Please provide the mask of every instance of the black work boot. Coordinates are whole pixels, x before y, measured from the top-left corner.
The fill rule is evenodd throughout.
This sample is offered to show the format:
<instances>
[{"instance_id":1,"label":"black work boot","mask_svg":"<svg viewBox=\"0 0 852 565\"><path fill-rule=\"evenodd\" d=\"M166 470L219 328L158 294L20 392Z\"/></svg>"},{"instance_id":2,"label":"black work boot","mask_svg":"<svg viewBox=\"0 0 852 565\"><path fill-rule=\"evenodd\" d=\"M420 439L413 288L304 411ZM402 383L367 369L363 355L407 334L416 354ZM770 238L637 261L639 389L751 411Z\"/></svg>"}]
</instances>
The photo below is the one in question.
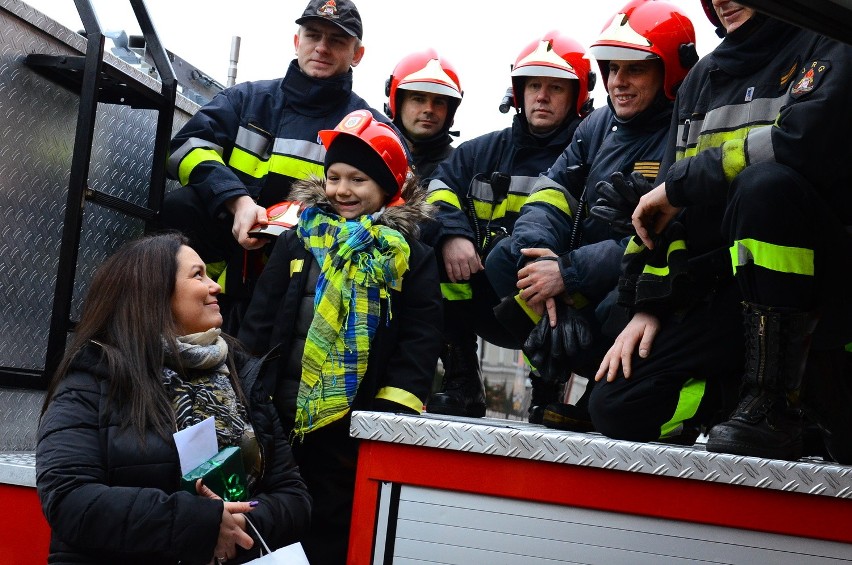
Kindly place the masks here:
<instances>
[{"instance_id":1,"label":"black work boot","mask_svg":"<svg viewBox=\"0 0 852 565\"><path fill-rule=\"evenodd\" d=\"M588 409L589 400L595 381L590 379L583 394L574 405L560 402L549 404L545 407L543 415L543 425L549 428L569 431L582 432L591 432L595 430Z\"/></svg>"},{"instance_id":2,"label":"black work boot","mask_svg":"<svg viewBox=\"0 0 852 565\"><path fill-rule=\"evenodd\" d=\"M475 338L471 343L459 344L445 344L441 354L444 370L441 391L432 395L427 403L427 412L447 415L479 418L484 416L486 410L485 391L481 376L478 358L476 352L476 343Z\"/></svg>"},{"instance_id":3,"label":"black work boot","mask_svg":"<svg viewBox=\"0 0 852 565\"><path fill-rule=\"evenodd\" d=\"M529 376L532 386L530 406L528 412L528 422L542 425L545 407L560 400L561 384L554 380L546 380L531 371Z\"/></svg>"},{"instance_id":4,"label":"black work boot","mask_svg":"<svg viewBox=\"0 0 852 565\"><path fill-rule=\"evenodd\" d=\"M706 451L789 460L801 458L803 448L802 417L797 398L801 385L810 346L810 338L817 321L811 313L798 310L765 307L745 302L746 350L746 369L742 384L739 404L728 421L716 425L709 431Z\"/></svg>"}]
</instances>

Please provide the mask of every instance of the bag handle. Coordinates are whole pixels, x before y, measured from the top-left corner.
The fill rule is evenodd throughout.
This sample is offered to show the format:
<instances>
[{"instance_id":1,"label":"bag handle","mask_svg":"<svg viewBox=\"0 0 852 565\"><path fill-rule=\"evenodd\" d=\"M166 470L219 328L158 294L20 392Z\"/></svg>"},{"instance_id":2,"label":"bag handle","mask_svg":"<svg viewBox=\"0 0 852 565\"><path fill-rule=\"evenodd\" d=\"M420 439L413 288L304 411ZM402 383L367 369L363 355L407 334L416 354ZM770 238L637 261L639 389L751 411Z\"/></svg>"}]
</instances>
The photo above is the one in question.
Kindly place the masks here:
<instances>
[{"instance_id":1,"label":"bag handle","mask_svg":"<svg viewBox=\"0 0 852 565\"><path fill-rule=\"evenodd\" d=\"M272 552L268 546L258 530L248 517L248 516L244 514L247 523L251 528L257 537L260 542L262 546L262 549L259 555L263 555L263 550L265 550L267 554L271 554Z\"/></svg>"}]
</instances>

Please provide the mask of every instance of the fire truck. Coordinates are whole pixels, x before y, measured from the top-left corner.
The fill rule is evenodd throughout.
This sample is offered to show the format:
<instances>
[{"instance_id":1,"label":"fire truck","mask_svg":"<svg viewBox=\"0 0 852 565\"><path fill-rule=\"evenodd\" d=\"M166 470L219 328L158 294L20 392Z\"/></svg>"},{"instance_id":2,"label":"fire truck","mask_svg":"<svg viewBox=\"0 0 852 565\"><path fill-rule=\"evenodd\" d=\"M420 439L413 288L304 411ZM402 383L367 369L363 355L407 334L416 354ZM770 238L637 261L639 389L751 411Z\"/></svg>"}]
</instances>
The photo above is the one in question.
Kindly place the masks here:
<instances>
[{"instance_id":1,"label":"fire truck","mask_svg":"<svg viewBox=\"0 0 852 565\"><path fill-rule=\"evenodd\" d=\"M593 433L564 432L520 421L355 412L350 433L361 441L349 559L352 564L683 563L852 563L852 468L813 458L793 462L708 453L701 447L615 441ZM128 43L138 60L110 52L89 0L75 0L85 29L75 33L20 0L0 0L0 129L4 134L0 158L0 501L0 564L45 563L50 535L35 490L36 429L47 380L62 352L95 267L121 243L153 227L165 191L177 187L163 175L168 140L220 86L161 45L142 0L130 0L143 34ZM840 0L780 1L754 0L754 6L845 41L852 39L850 11Z\"/></svg>"}]
</instances>

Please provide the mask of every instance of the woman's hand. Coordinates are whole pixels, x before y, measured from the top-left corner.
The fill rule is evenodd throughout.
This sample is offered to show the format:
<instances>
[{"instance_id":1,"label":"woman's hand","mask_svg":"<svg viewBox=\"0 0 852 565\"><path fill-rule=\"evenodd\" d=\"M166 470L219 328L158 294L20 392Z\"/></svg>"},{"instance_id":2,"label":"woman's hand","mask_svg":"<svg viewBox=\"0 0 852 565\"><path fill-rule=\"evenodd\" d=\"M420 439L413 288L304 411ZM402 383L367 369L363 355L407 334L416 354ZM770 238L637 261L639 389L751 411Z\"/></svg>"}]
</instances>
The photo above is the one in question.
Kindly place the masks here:
<instances>
[{"instance_id":1,"label":"woman's hand","mask_svg":"<svg viewBox=\"0 0 852 565\"><path fill-rule=\"evenodd\" d=\"M248 550L253 546L254 540L246 532L246 519L244 514L250 512L258 502L224 502L223 514L216 546L214 550L214 556L217 561L222 562L235 557L237 553L236 545ZM199 495L213 499L221 500L221 498L198 479L196 483L196 490Z\"/></svg>"},{"instance_id":2,"label":"woman's hand","mask_svg":"<svg viewBox=\"0 0 852 565\"><path fill-rule=\"evenodd\" d=\"M654 339L660 328L659 318L650 314L640 312L634 315L623 331L619 335L605 356L595 376L595 381L599 381L606 377L607 382L613 382L621 367L625 378L630 378L632 370L632 356L638 345L638 356L643 359L649 356Z\"/></svg>"}]
</instances>

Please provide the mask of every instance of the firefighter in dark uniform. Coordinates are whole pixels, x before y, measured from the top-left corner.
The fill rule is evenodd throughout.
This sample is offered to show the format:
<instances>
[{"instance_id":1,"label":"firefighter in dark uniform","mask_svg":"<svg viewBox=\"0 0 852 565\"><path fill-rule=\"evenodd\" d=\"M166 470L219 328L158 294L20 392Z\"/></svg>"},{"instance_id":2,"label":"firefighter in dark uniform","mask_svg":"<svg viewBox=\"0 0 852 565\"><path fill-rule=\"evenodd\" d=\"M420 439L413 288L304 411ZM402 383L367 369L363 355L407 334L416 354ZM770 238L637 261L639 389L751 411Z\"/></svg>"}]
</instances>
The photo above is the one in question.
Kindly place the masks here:
<instances>
[{"instance_id":1,"label":"firefighter in dark uniform","mask_svg":"<svg viewBox=\"0 0 852 565\"><path fill-rule=\"evenodd\" d=\"M442 356L445 372L441 391L433 395L427 404L429 412L480 417L485 414L485 401L477 354L477 334L495 345L516 349L521 345L495 321L492 309L498 300L483 271L483 262L494 243L511 232L521 207L526 200L538 175L552 164L565 148L581 118L591 111L589 88L593 75L581 44L554 31L526 46L517 59L511 74L516 114L511 127L483 135L462 144L435 171L428 184L429 200L439 208L436 224L424 230L424 239L436 248L442 273L442 292L445 299L445 346Z\"/></svg>"},{"instance_id":2,"label":"firefighter in dark uniform","mask_svg":"<svg viewBox=\"0 0 852 565\"><path fill-rule=\"evenodd\" d=\"M489 256L485 269L493 286L506 305L499 310L507 325L517 329L524 340L549 304L548 321L559 322L567 333L571 317L594 342L579 343L579 335L567 334L575 349L570 362L554 369L555 374L532 373L533 396L529 414L530 422L547 424L563 428L555 411L572 412L567 405L549 407L553 413L544 411L548 404L557 402L559 385L566 381L572 371L591 379L612 339L602 336L593 310L617 284L627 233L624 227L587 214L590 204L598 199L596 183L609 180L614 172L631 183L631 172L640 175L645 185L656 178L664 152L676 90L697 58L693 25L683 11L671 3L653 0L632 0L609 19L588 52L598 62L608 93L607 105L597 109L580 123L569 146L547 172L539 178L514 227L511 237L500 242ZM589 428L583 395L580 413L562 418L569 429L573 419L581 430ZM554 314L558 299L563 320ZM582 218L575 226L574 217Z\"/></svg>"},{"instance_id":3,"label":"firefighter in dark uniform","mask_svg":"<svg viewBox=\"0 0 852 565\"><path fill-rule=\"evenodd\" d=\"M167 167L168 174L186 188L168 192L163 204L162 225L185 233L208 266L208 272L222 285L223 330L236 335L240 314L250 297L252 283L262 262L259 254L245 254L245 250L256 250L269 241L247 233L255 224L267 222L266 208L286 199L293 181L322 175L325 151L317 138L317 131L335 127L345 115L356 109L368 109L378 119L387 123L388 119L352 91L353 68L359 64L364 54L362 21L356 6L349 0L311 0L297 23L300 27L294 38L296 55L283 78L241 83L222 92L197 112L172 139ZM225 280L224 267L232 264L230 276Z\"/></svg>"},{"instance_id":4,"label":"firefighter in dark uniform","mask_svg":"<svg viewBox=\"0 0 852 565\"><path fill-rule=\"evenodd\" d=\"M679 91L660 185L642 197L631 218L638 234L628 247L620 300L636 312L607 355L595 378L601 380L592 393L590 411L596 430L615 438L650 442L667 436L681 426L709 425L708 451L793 460L803 455L803 414L822 428L828 458L852 464L852 404L844 348L852 339L852 298L847 287L852 268L852 192L849 93L852 88L852 48L725 0L704 1L708 16L727 31L722 43L691 71Z\"/></svg>"},{"instance_id":5,"label":"firefighter in dark uniform","mask_svg":"<svg viewBox=\"0 0 852 565\"><path fill-rule=\"evenodd\" d=\"M384 109L386 114L398 128L410 150L414 172L424 179L430 176L438 165L453 152L452 136L459 133L450 131L463 95L458 75L453 65L432 48L407 55L396 65L385 86L385 92L388 99Z\"/></svg>"}]
</instances>

